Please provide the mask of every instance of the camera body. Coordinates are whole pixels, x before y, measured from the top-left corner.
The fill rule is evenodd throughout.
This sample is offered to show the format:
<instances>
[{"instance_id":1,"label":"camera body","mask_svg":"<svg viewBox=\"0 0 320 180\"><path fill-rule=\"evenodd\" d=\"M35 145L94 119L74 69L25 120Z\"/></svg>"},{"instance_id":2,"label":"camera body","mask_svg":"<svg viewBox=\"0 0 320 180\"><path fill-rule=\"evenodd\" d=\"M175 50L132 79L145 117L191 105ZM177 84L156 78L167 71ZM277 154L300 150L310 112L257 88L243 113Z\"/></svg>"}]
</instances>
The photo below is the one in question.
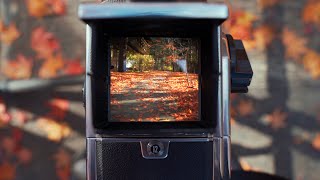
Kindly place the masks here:
<instances>
[{"instance_id":1,"label":"camera body","mask_svg":"<svg viewBox=\"0 0 320 180\"><path fill-rule=\"evenodd\" d=\"M221 25L228 16L228 7L223 4L197 3L117 3L113 4L103 3L101 4L86 4L80 5L79 16L87 25L86 63L85 98L87 149L87 179L112 179L123 180L128 179L149 180L164 179L217 180L230 178L230 125L229 100L230 92L246 92L253 73L245 51L242 42L222 33ZM123 60L116 65L112 64L116 52L122 55L119 59L128 59L121 54L123 48L131 48L130 52L144 54L139 49L153 53L152 47L164 43L165 50L154 52L153 57L155 62L157 57L164 61L164 51L169 52L171 41L175 45L182 44L180 48L171 48L173 54L185 54L190 60L173 60L172 63L184 62L193 66L195 84L192 90L184 90L196 94L188 106L190 113L183 112L181 117L176 116L181 109L177 107L184 92L178 92L175 100L170 100L170 104L161 100L165 95L150 89L142 96L148 103L145 108L158 113L157 117L151 120L130 112L132 107L139 113L142 106L133 104L138 102L127 88L134 82L138 83L145 82L149 85L163 79L159 74L180 75L181 73L173 72L175 68L153 65L157 77L148 75L150 71L143 72L147 79L137 80L132 77L128 80L124 80ZM121 99L122 107L114 105L115 99L120 96L129 96L131 101ZM129 81L127 85L121 86L120 93L113 89L115 83ZM163 115L161 105L166 106L165 111L173 115L169 117ZM186 83L190 84L188 72L192 67L186 67ZM158 100L147 101L151 98ZM120 72L113 72L116 68ZM136 71L129 74L136 75ZM155 105L156 101L162 102Z\"/></svg>"}]
</instances>

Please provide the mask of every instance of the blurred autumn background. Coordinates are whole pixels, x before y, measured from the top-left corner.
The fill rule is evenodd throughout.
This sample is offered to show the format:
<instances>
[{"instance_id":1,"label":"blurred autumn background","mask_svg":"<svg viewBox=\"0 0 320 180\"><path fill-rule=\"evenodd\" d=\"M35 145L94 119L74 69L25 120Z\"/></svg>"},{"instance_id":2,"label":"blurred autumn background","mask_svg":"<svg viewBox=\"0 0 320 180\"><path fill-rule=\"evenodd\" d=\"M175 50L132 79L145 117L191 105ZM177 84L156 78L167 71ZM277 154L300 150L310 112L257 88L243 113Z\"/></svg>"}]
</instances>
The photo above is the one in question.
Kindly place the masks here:
<instances>
[{"instance_id":1,"label":"blurred autumn background","mask_svg":"<svg viewBox=\"0 0 320 180\"><path fill-rule=\"evenodd\" d=\"M77 17L77 7L81 0L0 0L0 147L0 180L23 179L75 179L73 171L76 160L83 158L85 150L85 129L81 90L84 70L85 46L85 26ZM232 128L233 158L238 158L241 166L245 169L271 173L298 180L306 179L315 180L320 176L320 96L319 92L320 84L320 0L258 0L254 1L240 0L227 1L230 8L230 18L224 25L224 31L244 41L254 72L254 76L248 94L232 94Z\"/></svg>"}]
</instances>

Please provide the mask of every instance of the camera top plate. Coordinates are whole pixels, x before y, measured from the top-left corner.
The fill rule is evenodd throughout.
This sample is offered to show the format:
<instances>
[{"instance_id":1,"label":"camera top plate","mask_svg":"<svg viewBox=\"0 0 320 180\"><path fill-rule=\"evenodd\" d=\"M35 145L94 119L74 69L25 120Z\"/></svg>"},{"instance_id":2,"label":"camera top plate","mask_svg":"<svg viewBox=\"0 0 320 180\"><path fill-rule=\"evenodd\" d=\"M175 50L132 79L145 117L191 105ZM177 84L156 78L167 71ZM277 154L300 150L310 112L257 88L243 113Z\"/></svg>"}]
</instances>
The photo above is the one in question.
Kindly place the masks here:
<instances>
[{"instance_id":1,"label":"camera top plate","mask_svg":"<svg viewBox=\"0 0 320 180\"><path fill-rule=\"evenodd\" d=\"M78 12L81 19L85 21L103 20L120 19L185 19L198 19L215 20L222 21L228 18L228 9L226 5L217 3L213 4L207 3L111 3L113 4L105 3L96 3L92 4L81 4Z\"/></svg>"}]
</instances>

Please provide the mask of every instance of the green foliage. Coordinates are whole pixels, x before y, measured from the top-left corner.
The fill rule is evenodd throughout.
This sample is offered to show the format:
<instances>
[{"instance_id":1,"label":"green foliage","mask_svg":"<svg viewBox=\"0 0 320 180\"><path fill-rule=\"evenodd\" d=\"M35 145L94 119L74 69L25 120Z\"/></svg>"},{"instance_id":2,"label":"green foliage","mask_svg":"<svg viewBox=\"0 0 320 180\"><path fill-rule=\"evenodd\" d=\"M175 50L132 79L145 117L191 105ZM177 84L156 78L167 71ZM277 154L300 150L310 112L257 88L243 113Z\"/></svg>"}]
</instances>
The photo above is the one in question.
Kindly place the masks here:
<instances>
[{"instance_id":1,"label":"green foliage","mask_svg":"<svg viewBox=\"0 0 320 180\"><path fill-rule=\"evenodd\" d=\"M132 71L137 71L141 72L144 71L148 71L153 70L154 64L154 60L152 56L150 55L144 55L136 53L131 53L127 55L127 63L131 63L132 65Z\"/></svg>"}]
</instances>

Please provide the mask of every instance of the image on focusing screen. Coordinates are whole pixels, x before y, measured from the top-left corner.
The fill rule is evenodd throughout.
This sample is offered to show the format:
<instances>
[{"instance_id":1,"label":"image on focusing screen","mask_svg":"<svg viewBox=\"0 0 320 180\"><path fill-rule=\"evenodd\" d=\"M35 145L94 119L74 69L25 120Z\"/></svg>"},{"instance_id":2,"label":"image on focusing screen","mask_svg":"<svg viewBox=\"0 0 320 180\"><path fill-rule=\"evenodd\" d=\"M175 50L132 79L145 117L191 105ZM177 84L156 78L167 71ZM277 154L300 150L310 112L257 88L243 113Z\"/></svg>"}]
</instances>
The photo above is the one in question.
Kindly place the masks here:
<instances>
[{"instance_id":1,"label":"image on focusing screen","mask_svg":"<svg viewBox=\"0 0 320 180\"><path fill-rule=\"evenodd\" d=\"M155 37L122 37L111 39L111 87L110 91L111 101L110 107L111 115L111 122L154 122L199 121L199 105L198 80L200 51L199 44L199 39L193 38L177 38Z\"/></svg>"}]
</instances>

